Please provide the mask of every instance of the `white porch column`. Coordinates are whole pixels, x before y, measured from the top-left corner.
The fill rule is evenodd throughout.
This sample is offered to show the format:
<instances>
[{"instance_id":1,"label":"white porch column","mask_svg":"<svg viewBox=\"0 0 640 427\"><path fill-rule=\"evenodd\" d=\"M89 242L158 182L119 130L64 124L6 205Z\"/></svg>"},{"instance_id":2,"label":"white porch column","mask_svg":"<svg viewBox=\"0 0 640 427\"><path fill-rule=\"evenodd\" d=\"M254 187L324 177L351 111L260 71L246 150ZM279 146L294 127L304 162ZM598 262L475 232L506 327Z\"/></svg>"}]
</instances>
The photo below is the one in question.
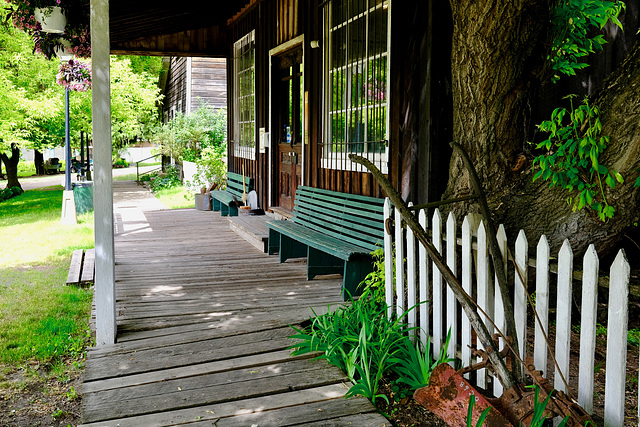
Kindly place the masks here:
<instances>
[{"instance_id":1,"label":"white porch column","mask_svg":"<svg viewBox=\"0 0 640 427\"><path fill-rule=\"evenodd\" d=\"M115 343L116 331L115 270L112 168L110 79L109 0L91 0L92 93L94 180L95 255L96 344L100 346Z\"/></svg>"}]
</instances>

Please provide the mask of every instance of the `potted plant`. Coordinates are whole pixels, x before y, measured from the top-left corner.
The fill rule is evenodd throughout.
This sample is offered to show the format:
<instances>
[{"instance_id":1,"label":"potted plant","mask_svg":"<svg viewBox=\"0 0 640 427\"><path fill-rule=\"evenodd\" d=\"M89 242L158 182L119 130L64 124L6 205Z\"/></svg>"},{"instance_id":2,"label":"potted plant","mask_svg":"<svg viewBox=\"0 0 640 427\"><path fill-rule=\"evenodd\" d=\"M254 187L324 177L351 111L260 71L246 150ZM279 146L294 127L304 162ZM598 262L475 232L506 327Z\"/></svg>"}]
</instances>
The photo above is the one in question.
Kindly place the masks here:
<instances>
[{"instance_id":1,"label":"potted plant","mask_svg":"<svg viewBox=\"0 0 640 427\"><path fill-rule=\"evenodd\" d=\"M64 48L64 44L68 43L70 52L79 57L90 57L90 39L89 35L90 19L89 0L7 0L10 12L7 17L15 26L33 37L35 45L34 51L41 53L49 59L57 56L56 52ZM64 16L65 24L61 23ZM57 27L51 28L52 24Z\"/></svg>"},{"instance_id":2,"label":"potted plant","mask_svg":"<svg viewBox=\"0 0 640 427\"><path fill-rule=\"evenodd\" d=\"M59 71L56 77L57 83L70 90L79 91L88 91L91 87L91 69L89 65L77 60L70 60L67 62L62 62L60 65Z\"/></svg>"}]
</instances>

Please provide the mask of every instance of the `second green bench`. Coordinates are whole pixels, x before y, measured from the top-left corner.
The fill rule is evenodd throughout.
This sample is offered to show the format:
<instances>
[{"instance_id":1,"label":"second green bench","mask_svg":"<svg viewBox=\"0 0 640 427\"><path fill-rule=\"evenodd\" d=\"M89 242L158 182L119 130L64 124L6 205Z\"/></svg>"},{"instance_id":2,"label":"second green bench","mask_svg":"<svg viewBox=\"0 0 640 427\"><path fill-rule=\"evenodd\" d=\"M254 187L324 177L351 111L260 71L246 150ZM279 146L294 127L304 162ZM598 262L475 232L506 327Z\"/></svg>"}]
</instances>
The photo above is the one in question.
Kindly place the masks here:
<instances>
[{"instance_id":1,"label":"second green bench","mask_svg":"<svg viewBox=\"0 0 640 427\"><path fill-rule=\"evenodd\" d=\"M253 179L249 177L244 176L244 188L243 185L243 175L231 172L227 172L226 190L211 191L212 201L212 207L213 211L220 211L222 216L238 216L238 206L242 206L242 197L244 190L247 194L254 189Z\"/></svg>"}]
</instances>

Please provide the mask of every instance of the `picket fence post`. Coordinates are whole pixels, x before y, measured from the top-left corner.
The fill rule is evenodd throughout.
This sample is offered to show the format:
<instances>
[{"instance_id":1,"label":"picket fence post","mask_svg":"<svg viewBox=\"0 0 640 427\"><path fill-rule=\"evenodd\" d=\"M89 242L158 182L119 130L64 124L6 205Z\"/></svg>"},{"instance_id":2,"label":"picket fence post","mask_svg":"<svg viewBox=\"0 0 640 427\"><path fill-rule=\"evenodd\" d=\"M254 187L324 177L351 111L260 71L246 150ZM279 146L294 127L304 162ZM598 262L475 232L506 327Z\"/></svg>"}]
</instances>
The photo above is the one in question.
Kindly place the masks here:
<instances>
[{"instance_id":1,"label":"picket fence post","mask_svg":"<svg viewBox=\"0 0 640 427\"><path fill-rule=\"evenodd\" d=\"M599 259L593 244L589 247L583 258L582 308L581 306L582 313L580 327L580 346L579 369L578 403L584 408L587 413L592 414L593 410L594 367L596 338L597 310L598 277L599 271Z\"/></svg>"},{"instance_id":2,"label":"picket fence post","mask_svg":"<svg viewBox=\"0 0 640 427\"><path fill-rule=\"evenodd\" d=\"M412 328L410 335L413 340L416 336L415 328L417 324L416 293L416 269L415 246L416 241L413 230L409 227L407 227L406 237L407 263L407 290L408 294L407 301L407 309L410 309L407 320L409 328ZM409 207L413 206L413 202L408 204Z\"/></svg>"},{"instance_id":3,"label":"picket fence post","mask_svg":"<svg viewBox=\"0 0 640 427\"><path fill-rule=\"evenodd\" d=\"M396 269L395 267L396 283L396 314L398 318L404 313L405 309L404 280L404 252L402 219L399 210L395 209L395 261Z\"/></svg>"},{"instance_id":4,"label":"picket fence post","mask_svg":"<svg viewBox=\"0 0 640 427\"><path fill-rule=\"evenodd\" d=\"M516 334L518 341L519 348L518 349L521 358L524 362L526 358L527 322L527 309L528 263L528 241L523 230L520 230L515 245L515 265L514 269L517 269L514 274L515 285L514 286L514 313L516 329ZM524 376L524 366L521 366L521 371Z\"/></svg>"},{"instance_id":5,"label":"picket fence post","mask_svg":"<svg viewBox=\"0 0 640 427\"><path fill-rule=\"evenodd\" d=\"M506 327L504 307L500 286L498 286L498 279L496 274L494 277L494 282L496 285L494 288L495 299L494 300L494 323L499 330L506 334ZM504 267L504 271L507 271L507 238L504 226L500 224L496 236L502 259L497 262L502 262ZM495 396L501 396L503 392L502 384L494 377L493 386L493 391ZM501 351L504 347L505 343L504 338L499 338L499 350Z\"/></svg>"},{"instance_id":6,"label":"picket fence post","mask_svg":"<svg viewBox=\"0 0 640 427\"><path fill-rule=\"evenodd\" d=\"M423 245L419 245L419 261L420 301L421 302L419 311L420 313L420 339L424 347L426 347L430 332L429 328L430 324L429 319L429 312L428 308L430 303L429 298L429 275L428 258L426 249ZM427 217L426 210L421 210L419 214L419 224L427 231Z\"/></svg>"},{"instance_id":7,"label":"picket fence post","mask_svg":"<svg viewBox=\"0 0 640 427\"><path fill-rule=\"evenodd\" d=\"M535 308L541 323L535 322L534 353L534 364L537 370L542 371L542 374L545 378L547 374L547 343L543 335L548 333L549 292L549 270L550 248L546 236L542 235L537 246L536 271L536 289Z\"/></svg>"},{"instance_id":8,"label":"picket fence post","mask_svg":"<svg viewBox=\"0 0 640 427\"><path fill-rule=\"evenodd\" d=\"M394 289L393 270L393 247L392 236L387 231L386 225L391 218L392 212L390 199L387 197L384 204L384 254L385 276L385 293L387 308L387 315L389 319L391 319L393 312L395 288Z\"/></svg>"},{"instance_id":9,"label":"picket fence post","mask_svg":"<svg viewBox=\"0 0 640 427\"><path fill-rule=\"evenodd\" d=\"M605 389L605 406L604 423L605 427L624 426L626 369L627 358L628 308L628 298L630 275L630 266L627 260L624 250L620 250L613 263L610 272L609 303L607 330L607 362Z\"/></svg>"},{"instance_id":10,"label":"picket fence post","mask_svg":"<svg viewBox=\"0 0 640 427\"><path fill-rule=\"evenodd\" d=\"M432 264L433 284L432 286L433 292L432 304L433 308L433 355L436 360L439 355L442 343L443 304L442 297L443 293L442 284L442 276L440 271L434 263ZM442 230L442 222L439 210L435 208L432 221L432 234L433 244L438 253L442 255L442 242L441 238Z\"/></svg>"},{"instance_id":11,"label":"picket fence post","mask_svg":"<svg viewBox=\"0 0 640 427\"><path fill-rule=\"evenodd\" d=\"M477 247L478 257L477 276L477 301L479 305L489 317L493 317L493 301L492 297L493 293L489 276L489 263L486 230L484 225L484 221L481 221L477 232ZM477 385L485 389L487 388L487 373L485 367L477 371ZM487 316L480 315L485 324L490 335L494 332L492 325L487 322ZM478 349L484 349L482 344L478 341Z\"/></svg>"},{"instance_id":12,"label":"picket fence post","mask_svg":"<svg viewBox=\"0 0 640 427\"><path fill-rule=\"evenodd\" d=\"M462 265L462 272L461 281L464 290L473 298L472 285L472 234L470 221L468 216L465 216L462 225L462 257L461 261ZM471 337L472 337L471 324L467 316L463 314L461 325L461 342L462 366L471 366L471 350L469 346L472 344ZM471 375L468 373L464 375L468 379Z\"/></svg>"},{"instance_id":13,"label":"picket fence post","mask_svg":"<svg viewBox=\"0 0 640 427\"><path fill-rule=\"evenodd\" d=\"M454 293L451 287L447 285L446 287L447 321L445 330L450 332L450 338L447 353L448 357L452 360L448 363L455 368L455 359L456 355L458 331L457 308L458 304ZM457 253L456 248L457 244L456 229L456 218L452 211L450 212L447 219L446 228L447 232L446 237L446 255L447 265L457 278Z\"/></svg>"}]
</instances>

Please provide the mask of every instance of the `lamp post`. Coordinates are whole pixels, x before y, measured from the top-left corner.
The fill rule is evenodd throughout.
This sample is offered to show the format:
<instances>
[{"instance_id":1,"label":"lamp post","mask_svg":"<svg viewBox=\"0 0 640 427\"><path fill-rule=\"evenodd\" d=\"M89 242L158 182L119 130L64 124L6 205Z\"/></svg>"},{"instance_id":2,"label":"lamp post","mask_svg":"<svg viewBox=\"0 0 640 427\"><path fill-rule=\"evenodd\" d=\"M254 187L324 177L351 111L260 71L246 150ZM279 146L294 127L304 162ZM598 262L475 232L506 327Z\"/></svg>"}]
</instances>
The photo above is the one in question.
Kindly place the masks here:
<instances>
[{"instance_id":1,"label":"lamp post","mask_svg":"<svg viewBox=\"0 0 640 427\"><path fill-rule=\"evenodd\" d=\"M65 88L65 189L63 193L63 197L61 221L64 224L77 224L77 219L74 196L71 181L71 158L70 135L69 101L69 88L67 85ZM57 54L62 62L71 60L73 55L64 51Z\"/></svg>"},{"instance_id":2,"label":"lamp post","mask_svg":"<svg viewBox=\"0 0 640 427\"><path fill-rule=\"evenodd\" d=\"M69 105L69 88L65 86L65 191L69 191L72 190L71 185L71 174L70 170L71 166L71 158L70 135Z\"/></svg>"}]
</instances>

